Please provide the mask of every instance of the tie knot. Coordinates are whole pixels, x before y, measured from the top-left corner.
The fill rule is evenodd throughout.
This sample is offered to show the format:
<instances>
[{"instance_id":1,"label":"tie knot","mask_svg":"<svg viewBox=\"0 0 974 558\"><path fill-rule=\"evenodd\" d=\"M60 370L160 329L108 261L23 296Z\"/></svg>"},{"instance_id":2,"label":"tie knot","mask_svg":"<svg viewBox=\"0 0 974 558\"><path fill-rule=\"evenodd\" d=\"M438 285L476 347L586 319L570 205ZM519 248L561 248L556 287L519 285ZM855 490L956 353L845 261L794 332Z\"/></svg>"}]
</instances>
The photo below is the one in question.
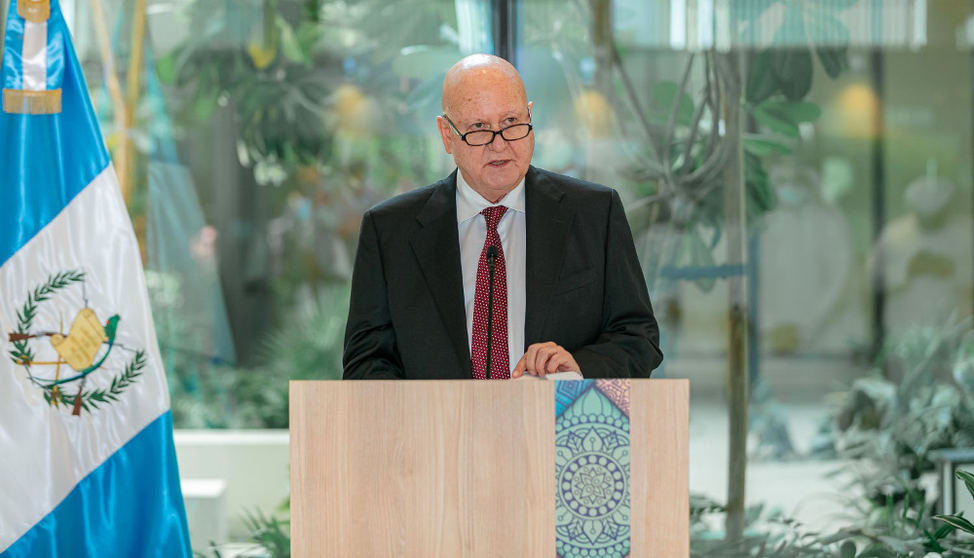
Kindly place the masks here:
<instances>
[{"instance_id":1,"label":"tie knot","mask_svg":"<svg viewBox=\"0 0 974 558\"><path fill-rule=\"evenodd\" d=\"M503 206L492 206L484 209L481 213L485 218L488 230L489 231L496 231L499 222L507 210L507 207Z\"/></svg>"}]
</instances>

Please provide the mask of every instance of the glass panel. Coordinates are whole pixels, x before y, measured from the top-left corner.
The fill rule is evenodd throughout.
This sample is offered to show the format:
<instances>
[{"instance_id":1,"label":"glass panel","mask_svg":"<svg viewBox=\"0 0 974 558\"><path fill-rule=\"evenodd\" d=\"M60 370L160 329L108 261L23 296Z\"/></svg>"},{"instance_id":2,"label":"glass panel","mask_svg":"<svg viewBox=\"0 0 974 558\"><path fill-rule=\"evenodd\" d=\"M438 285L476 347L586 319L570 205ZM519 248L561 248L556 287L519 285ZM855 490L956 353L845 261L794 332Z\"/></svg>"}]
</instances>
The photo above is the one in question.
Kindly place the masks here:
<instances>
[{"instance_id":1,"label":"glass panel","mask_svg":"<svg viewBox=\"0 0 974 558\"><path fill-rule=\"evenodd\" d=\"M278 0L148 2L142 35L133 4L100 0L101 16L93 10L72 10L77 43L116 163L129 148L136 162L130 173L129 205L143 245L162 351L170 369L176 427L286 427L286 379L338 378L350 274L361 215L368 207L396 193L434 182L453 168L436 135L434 117L440 113L439 92L446 69L465 54L491 49L487 3L479 1L341 2ZM135 91L135 131L120 132L121 107ZM120 73L107 81L105 54ZM142 55L131 45L143 43Z\"/></svg>"},{"instance_id":2,"label":"glass panel","mask_svg":"<svg viewBox=\"0 0 974 558\"><path fill-rule=\"evenodd\" d=\"M481 0L352 1L298 0L150 0L146 2L96 0L61 4L73 8L70 25L143 249L160 347L169 376L175 428L287 428L289 379L339 379L352 264L361 216L367 208L395 194L429 184L454 169L437 136L434 117L440 114L440 90L445 71L465 54L492 50L488 4ZM287 494L287 432L177 430L177 446L195 549L204 550L208 541L245 540L257 528L244 522L247 512L276 515Z\"/></svg>"},{"instance_id":3,"label":"glass panel","mask_svg":"<svg viewBox=\"0 0 974 558\"><path fill-rule=\"evenodd\" d=\"M924 471L934 471L930 449L974 444L960 426L970 424L974 400L968 362L974 269L970 6L966 3L913 1L631 0L562 2L531 0L520 4L518 63L535 106L537 165L609 185L622 193L661 327L666 361L653 376L691 379L691 490L698 496L725 503L735 487L730 455L747 442L747 506L776 507L817 531L867 525L889 492L895 512L919 510L917 487L935 484ZM729 438L730 403L741 386L727 380L735 368L750 380L748 440ZM740 184L727 172L737 142L744 146L743 221L729 213L728 191ZM878 463L867 481L850 472L831 479L823 474L848 465L858 450ZM724 514L708 514L709 522L695 523L694 548L704 550L707 537L723 538ZM734 335L735 281L745 289L746 336ZM855 506L863 513L844 523L835 517L836 505ZM741 107L741 135L728 124L729 102ZM774 531L766 521L754 518L755 533ZM732 89L739 78L743 92L737 104Z\"/></svg>"}]
</instances>

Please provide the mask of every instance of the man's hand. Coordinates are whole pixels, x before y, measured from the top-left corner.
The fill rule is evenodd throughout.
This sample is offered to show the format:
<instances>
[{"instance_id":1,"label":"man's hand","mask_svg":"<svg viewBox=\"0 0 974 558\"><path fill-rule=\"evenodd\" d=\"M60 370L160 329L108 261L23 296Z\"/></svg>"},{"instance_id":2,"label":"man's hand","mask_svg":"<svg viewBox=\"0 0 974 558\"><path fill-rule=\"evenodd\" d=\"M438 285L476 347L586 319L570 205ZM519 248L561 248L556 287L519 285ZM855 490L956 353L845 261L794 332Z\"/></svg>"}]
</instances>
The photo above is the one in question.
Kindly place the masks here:
<instances>
[{"instance_id":1,"label":"man's hand","mask_svg":"<svg viewBox=\"0 0 974 558\"><path fill-rule=\"evenodd\" d=\"M573 371L579 372L579 367L571 354L562 347L552 342L532 344L518 362L512 373L512 379L519 378L525 373L542 377L549 373Z\"/></svg>"}]
</instances>

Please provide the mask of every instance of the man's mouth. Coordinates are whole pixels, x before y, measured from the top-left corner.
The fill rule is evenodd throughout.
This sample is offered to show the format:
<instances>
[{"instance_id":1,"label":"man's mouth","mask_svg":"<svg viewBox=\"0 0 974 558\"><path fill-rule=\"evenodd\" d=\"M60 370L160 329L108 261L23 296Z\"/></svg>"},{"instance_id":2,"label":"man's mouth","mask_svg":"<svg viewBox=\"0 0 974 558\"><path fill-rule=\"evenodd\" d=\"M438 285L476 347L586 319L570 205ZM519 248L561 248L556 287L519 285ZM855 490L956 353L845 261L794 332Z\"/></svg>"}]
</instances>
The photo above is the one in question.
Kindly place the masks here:
<instances>
[{"instance_id":1,"label":"man's mouth","mask_svg":"<svg viewBox=\"0 0 974 558\"><path fill-rule=\"evenodd\" d=\"M499 160L490 162L488 166L497 167L502 167L511 162L511 160L507 159L503 159L505 160Z\"/></svg>"}]
</instances>

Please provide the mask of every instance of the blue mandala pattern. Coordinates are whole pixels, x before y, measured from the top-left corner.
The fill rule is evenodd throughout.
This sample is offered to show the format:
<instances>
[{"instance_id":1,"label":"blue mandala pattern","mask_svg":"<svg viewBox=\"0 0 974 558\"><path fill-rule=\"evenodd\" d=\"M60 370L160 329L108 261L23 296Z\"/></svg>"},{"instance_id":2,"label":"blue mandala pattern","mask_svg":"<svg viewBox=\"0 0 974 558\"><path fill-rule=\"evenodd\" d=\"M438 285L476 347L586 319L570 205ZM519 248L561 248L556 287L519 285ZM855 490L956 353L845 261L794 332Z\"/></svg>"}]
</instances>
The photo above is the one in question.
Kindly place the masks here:
<instances>
[{"instance_id":1,"label":"blue mandala pattern","mask_svg":"<svg viewBox=\"0 0 974 558\"><path fill-rule=\"evenodd\" d=\"M608 558L624 558L630 554L630 449L629 418L597 389L582 390L578 398L565 408L556 421L555 449L556 471L556 541L558 555L563 558L601 557Z\"/></svg>"}]
</instances>

